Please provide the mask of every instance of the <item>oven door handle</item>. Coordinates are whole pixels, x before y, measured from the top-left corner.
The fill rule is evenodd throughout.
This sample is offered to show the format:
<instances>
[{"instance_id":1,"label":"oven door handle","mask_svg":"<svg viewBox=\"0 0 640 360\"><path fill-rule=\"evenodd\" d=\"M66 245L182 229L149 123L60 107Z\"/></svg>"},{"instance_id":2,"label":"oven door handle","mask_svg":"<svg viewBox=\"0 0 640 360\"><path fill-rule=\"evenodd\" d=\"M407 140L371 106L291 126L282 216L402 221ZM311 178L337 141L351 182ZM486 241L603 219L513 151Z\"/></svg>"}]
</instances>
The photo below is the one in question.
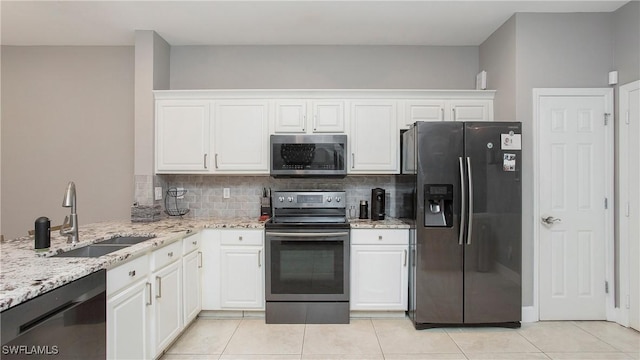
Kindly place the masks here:
<instances>
[{"instance_id":1,"label":"oven door handle","mask_svg":"<svg viewBox=\"0 0 640 360\"><path fill-rule=\"evenodd\" d=\"M345 236L349 235L349 232L332 232L308 233L304 233L274 232L266 232L266 235L282 237L310 238L311 237L317 238L318 237L328 237Z\"/></svg>"}]
</instances>

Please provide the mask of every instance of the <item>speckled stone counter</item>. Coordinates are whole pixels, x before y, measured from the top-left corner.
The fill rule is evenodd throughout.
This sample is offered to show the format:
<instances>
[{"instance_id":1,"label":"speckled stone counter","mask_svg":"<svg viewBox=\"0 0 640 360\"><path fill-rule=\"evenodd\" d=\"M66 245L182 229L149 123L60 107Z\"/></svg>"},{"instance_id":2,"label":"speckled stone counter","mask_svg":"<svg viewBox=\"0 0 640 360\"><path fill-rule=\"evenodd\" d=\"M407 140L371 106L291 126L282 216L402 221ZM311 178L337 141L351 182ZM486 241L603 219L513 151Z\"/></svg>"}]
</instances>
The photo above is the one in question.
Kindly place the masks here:
<instances>
[{"instance_id":1,"label":"speckled stone counter","mask_svg":"<svg viewBox=\"0 0 640 360\"><path fill-rule=\"evenodd\" d=\"M66 237L61 236L56 232L51 232L51 247L48 252L34 252L34 238L27 236L0 243L0 312L101 269L109 269L154 249L179 240L185 235L187 230L198 230L206 228L264 228L264 223L251 219L204 219L192 220L168 218L157 222L145 223L133 223L126 221L118 221L89 224L80 224L79 236L80 242L74 245L66 244ZM97 258L49 257L55 254L117 236L133 236L131 235L144 236L152 235L156 237Z\"/></svg>"},{"instance_id":2,"label":"speckled stone counter","mask_svg":"<svg viewBox=\"0 0 640 360\"><path fill-rule=\"evenodd\" d=\"M352 229L373 229L371 228L380 229L409 229L410 225L398 219L392 218L386 218L383 220L373 221L369 219L350 219L349 221Z\"/></svg>"}]
</instances>

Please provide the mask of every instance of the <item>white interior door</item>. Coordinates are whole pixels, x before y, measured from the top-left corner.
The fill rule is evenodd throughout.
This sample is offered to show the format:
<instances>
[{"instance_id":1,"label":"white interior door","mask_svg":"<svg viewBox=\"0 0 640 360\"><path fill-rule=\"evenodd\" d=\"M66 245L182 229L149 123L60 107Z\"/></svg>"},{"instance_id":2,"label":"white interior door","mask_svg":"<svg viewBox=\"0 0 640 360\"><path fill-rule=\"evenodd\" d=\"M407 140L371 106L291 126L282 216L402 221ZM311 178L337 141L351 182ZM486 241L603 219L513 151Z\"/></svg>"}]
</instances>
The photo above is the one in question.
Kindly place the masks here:
<instances>
[{"instance_id":1,"label":"white interior door","mask_svg":"<svg viewBox=\"0 0 640 360\"><path fill-rule=\"evenodd\" d=\"M622 312L622 323L640 331L640 267L638 259L640 259L640 193L638 184L640 184L640 132L640 81L636 81L620 87L619 126L618 130L619 146L619 175L618 180L619 192L618 219L620 246L619 258L620 262L620 308Z\"/></svg>"},{"instance_id":2,"label":"white interior door","mask_svg":"<svg viewBox=\"0 0 640 360\"><path fill-rule=\"evenodd\" d=\"M556 89L554 94L542 95L537 98L538 113L538 148L539 180L538 187L539 281L539 308L540 320L597 320L606 319L606 296L605 292L607 243L609 239L608 212L605 203L610 191L608 186L614 175L608 170L611 162L608 137L611 132L605 124L605 114L611 113L611 95L609 89L589 91L566 89L565 93Z\"/></svg>"}]
</instances>

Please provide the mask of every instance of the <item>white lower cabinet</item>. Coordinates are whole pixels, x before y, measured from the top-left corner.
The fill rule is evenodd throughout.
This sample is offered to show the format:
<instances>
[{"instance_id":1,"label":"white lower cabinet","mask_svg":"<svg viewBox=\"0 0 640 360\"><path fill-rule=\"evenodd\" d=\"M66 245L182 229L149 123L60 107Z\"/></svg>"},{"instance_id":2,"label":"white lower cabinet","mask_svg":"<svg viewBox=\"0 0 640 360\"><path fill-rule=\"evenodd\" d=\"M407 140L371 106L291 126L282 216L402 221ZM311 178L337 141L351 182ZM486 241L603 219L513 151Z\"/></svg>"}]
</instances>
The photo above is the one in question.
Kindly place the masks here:
<instances>
[{"instance_id":1,"label":"white lower cabinet","mask_svg":"<svg viewBox=\"0 0 640 360\"><path fill-rule=\"evenodd\" d=\"M151 357L151 351L148 339L150 330L149 326L150 320L151 285L148 280L149 268L149 256L145 255L107 271L107 359L146 359Z\"/></svg>"},{"instance_id":2,"label":"white lower cabinet","mask_svg":"<svg viewBox=\"0 0 640 360\"><path fill-rule=\"evenodd\" d=\"M202 307L201 277L202 261L202 253L199 249L199 242L200 244L199 234L195 236L186 237L183 241L183 247L186 251L182 261L183 284L183 315L184 325L187 326L198 314ZM196 247L190 252L187 251L187 247Z\"/></svg>"},{"instance_id":3,"label":"white lower cabinet","mask_svg":"<svg viewBox=\"0 0 640 360\"><path fill-rule=\"evenodd\" d=\"M202 290L202 310L264 310L264 233L263 229L233 230L204 229L201 249L203 259Z\"/></svg>"},{"instance_id":4,"label":"white lower cabinet","mask_svg":"<svg viewBox=\"0 0 640 360\"><path fill-rule=\"evenodd\" d=\"M400 229L353 229L351 233L351 265L350 306L351 310L382 311L407 311L408 289L408 230Z\"/></svg>"},{"instance_id":5,"label":"white lower cabinet","mask_svg":"<svg viewBox=\"0 0 640 360\"><path fill-rule=\"evenodd\" d=\"M182 279L181 262L174 262L151 275L154 279L153 294L154 294L153 315L152 319L153 329L152 334L155 352L154 355L158 355L178 336L182 329L182 294L181 289Z\"/></svg>"}]
</instances>

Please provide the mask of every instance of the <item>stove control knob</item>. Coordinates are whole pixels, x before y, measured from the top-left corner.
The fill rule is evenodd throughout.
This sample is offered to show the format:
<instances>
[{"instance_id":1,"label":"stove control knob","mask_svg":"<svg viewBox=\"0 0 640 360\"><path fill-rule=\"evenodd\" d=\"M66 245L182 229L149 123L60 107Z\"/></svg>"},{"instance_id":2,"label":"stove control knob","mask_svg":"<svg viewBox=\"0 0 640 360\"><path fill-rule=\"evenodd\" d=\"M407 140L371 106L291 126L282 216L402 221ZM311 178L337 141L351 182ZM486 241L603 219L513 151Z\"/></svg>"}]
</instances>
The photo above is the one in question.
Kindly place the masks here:
<instances>
[{"instance_id":1,"label":"stove control knob","mask_svg":"<svg viewBox=\"0 0 640 360\"><path fill-rule=\"evenodd\" d=\"M340 197L336 197L336 202L340 202L341 200L341 198Z\"/></svg>"},{"instance_id":2,"label":"stove control knob","mask_svg":"<svg viewBox=\"0 0 640 360\"><path fill-rule=\"evenodd\" d=\"M293 202L293 198L294 197L290 196L287 198L288 202Z\"/></svg>"},{"instance_id":3,"label":"stove control knob","mask_svg":"<svg viewBox=\"0 0 640 360\"><path fill-rule=\"evenodd\" d=\"M333 200L332 199L331 197L327 197L326 201L327 199L327 203L328 201L329 203Z\"/></svg>"},{"instance_id":4,"label":"stove control knob","mask_svg":"<svg viewBox=\"0 0 640 360\"><path fill-rule=\"evenodd\" d=\"M279 203L280 202L284 202L284 198L285 197L281 196L279 197L278 198Z\"/></svg>"}]
</instances>

